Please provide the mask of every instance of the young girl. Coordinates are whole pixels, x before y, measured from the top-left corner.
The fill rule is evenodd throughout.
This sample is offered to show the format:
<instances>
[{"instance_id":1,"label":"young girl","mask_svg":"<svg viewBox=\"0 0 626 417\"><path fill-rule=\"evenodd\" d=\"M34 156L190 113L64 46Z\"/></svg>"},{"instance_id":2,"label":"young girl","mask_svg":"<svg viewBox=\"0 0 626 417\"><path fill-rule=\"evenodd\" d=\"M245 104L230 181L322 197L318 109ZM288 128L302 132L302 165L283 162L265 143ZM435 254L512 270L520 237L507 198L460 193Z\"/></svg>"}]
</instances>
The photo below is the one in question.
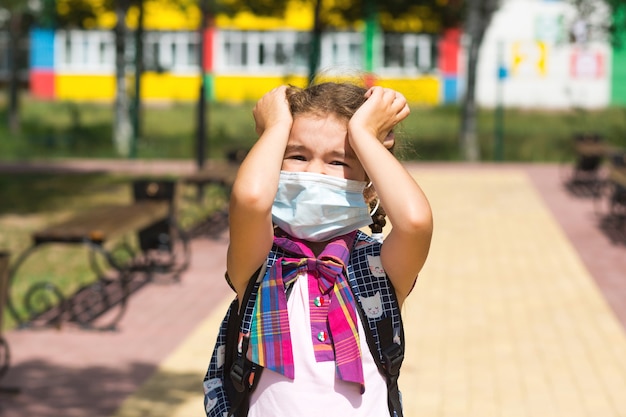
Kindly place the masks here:
<instances>
[{"instance_id":1,"label":"young girl","mask_svg":"<svg viewBox=\"0 0 626 417\"><path fill-rule=\"evenodd\" d=\"M230 205L230 243L227 256L227 278L241 301L250 279L265 261L274 246L290 255L276 262L261 284L254 312L248 354L253 362L264 367L260 380L250 399L249 416L342 416L389 416L385 378L379 371L365 342L363 324L354 307L355 301L345 277L357 230L371 223L370 209L364 195L380 199L375 205L385 212L393 226L380 249L380 269L390 282L400 307L411 290L428 254L432 231L432 214L427 198L413 178L389 150L394 142L392 128L409 115L410 110L403 95L391 89L376 86L368 89L349 83L322 83L303 89L283 86L273 89L259 100L253 111L259 138L242 163L232 190Z\"/></svg>"}]
</instances>

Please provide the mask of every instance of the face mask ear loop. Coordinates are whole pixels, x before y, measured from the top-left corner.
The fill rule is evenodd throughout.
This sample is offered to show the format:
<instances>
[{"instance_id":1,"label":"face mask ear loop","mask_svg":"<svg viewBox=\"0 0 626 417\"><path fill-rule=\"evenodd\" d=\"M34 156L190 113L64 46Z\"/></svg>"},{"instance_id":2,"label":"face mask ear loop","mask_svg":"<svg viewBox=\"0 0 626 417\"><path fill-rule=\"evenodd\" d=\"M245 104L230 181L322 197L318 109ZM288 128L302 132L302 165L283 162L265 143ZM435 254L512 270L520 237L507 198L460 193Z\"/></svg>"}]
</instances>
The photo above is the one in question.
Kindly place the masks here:
<instances>
[{"instance_id":1,"label":"face mask ear loop","mask_svg":"<svg viewBox=\"0 0 626 417\"><path fill-rule=\"evenodd\" d=\"M370 213L370 217L371 217L375 214L378 209L380 205L380 200L381 199L377 198L376 204L374 208L372 209Z\"/></svg>"},{"instance_id":2,"label":"face mask ear loop","mask_svg":"<svg viewBox=\"0 0 626 417\"><path fill-rule=\"evenodd\" d=\"M377 198L377 201L375 207L370 212L370 217L372 217L376 212L380 205L380 199ZM374 182L370 181L369 182L365 187L365 189L366 189L372 186Z\"/></svg>"}]
</instances>

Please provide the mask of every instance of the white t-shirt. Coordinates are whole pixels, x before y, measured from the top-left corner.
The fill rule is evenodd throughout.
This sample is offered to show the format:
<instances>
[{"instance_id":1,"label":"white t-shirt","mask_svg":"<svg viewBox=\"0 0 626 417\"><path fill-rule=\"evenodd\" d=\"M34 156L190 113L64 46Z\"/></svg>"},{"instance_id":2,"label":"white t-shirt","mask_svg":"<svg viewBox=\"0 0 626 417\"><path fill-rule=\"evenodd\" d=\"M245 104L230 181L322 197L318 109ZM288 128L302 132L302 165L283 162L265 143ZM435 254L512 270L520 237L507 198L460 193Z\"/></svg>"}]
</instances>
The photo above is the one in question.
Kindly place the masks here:
<instances>
[{"instance_id":1,"label":"white t-shirt","mask_svg":"<svg viewBox=\"0 0 626 417\"><path fill-rule=\"evenodd\" d=\"M310 332L309 301L307 275L303 274L293 283L294 287L288 301L289 322L291 331L295 376L293 381L278 373L264 369L255 391L251 395L248 417L379 417L389 415L387 400L387 388L384 376L379 372L367 344L363 327L358 314L357 318L362 358L365 387L365 391L361 396L360 385L336 379L335 361L316 362Z\"/></svg>"}]
</instances>

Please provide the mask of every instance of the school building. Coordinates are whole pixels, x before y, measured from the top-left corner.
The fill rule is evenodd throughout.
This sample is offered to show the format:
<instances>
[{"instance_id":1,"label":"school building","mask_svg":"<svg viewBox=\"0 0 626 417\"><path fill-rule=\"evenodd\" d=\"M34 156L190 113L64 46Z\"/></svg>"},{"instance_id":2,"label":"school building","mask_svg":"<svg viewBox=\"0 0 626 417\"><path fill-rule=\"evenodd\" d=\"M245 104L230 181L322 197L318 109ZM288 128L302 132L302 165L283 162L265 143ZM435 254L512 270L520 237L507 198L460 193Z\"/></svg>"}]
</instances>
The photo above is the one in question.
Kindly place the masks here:
<instances>
[{"instance_id":1,"label":"school building","mask_svg":"<svg viewBox=\"0 0 626 417\"><path fill-rule=\"evenodd\" d=\"M214 101L232 101L255 100L271 88L286 83L306 85L308 73L308 51L313 23L313 9L293 0L283 18L269 18L240 13L232 17L216 15L207 29L200 30L201 15L197 8L179 9L162 0L148 0L145 7L144 66L141 95L145 101L184 101L198 99L201 76L205 79L207 97ZM488 31L480 53L477 98L480 105L559 108L626 105L626 50L617 50L606 40L598 40L582 32L570 2L557 0L504 0ZM324 33L321 40L321 69L331 68L337 71L356 69L369 73L378 84L398 89L414 104L433 105L458 102L462 98L465 81L465 59L462 30L454 29L438 35L425 31L420 20L397 21L397 31L372 30L365 22ZM112 101L115 93L113 15L103 12L91 30L66 30L34 29L30 37L29 85L32 95L43 99ZM127 62L133 63L134 41L131 32L127 44ZM127 22L132 32L136 26L136 13L130 13ZM128 77L134 77L134 71L129 64Z\"/></svg>"}]
</instances>

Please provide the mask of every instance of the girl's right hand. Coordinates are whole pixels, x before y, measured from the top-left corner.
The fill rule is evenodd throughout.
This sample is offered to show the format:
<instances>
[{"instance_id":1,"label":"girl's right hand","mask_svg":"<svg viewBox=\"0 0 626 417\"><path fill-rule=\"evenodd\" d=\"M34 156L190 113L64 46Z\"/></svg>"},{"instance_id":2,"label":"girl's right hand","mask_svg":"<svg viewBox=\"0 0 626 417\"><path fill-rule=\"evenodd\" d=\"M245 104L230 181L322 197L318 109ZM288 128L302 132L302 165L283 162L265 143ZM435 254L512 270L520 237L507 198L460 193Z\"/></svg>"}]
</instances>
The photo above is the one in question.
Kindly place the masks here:
<instances>
[{"instance_id":1,"label":"girl's right hand","mask_svg":"<svg viewBox=\"0 0 626 417\"><path fill-rule=\"evenodd\" d=\"M253 114L256 125L256 132L259 136L266 130L278 125L285 124L290 127L293 122L293 120L285 93L287 88L286 86L281 86L273 89L264 95L256 104L253 110Z\"/></svg>"}]
</instances>

